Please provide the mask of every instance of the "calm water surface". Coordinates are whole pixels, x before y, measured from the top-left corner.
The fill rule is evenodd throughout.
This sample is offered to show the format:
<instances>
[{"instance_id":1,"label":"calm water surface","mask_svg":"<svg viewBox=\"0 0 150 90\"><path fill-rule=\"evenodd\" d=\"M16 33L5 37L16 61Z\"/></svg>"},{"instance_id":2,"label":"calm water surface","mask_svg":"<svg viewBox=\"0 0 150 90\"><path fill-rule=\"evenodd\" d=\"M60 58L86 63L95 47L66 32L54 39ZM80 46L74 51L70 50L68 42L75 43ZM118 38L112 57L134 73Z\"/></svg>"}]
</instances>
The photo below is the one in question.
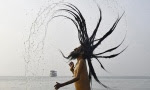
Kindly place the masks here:
<instances>
[{"instance_id":1,"label":"calm water surface","mask_svg":"<svg viewBox=\"0 0 150 90\"><path fill-rule=\"evenodd\" d=\"M40 77L8 77L2 77L1 75L0 80L0 90L55 90L54 87L55 83L58 82L64 82L68 80L72 79L72 77ZM129 77L99 77L100 81L111 88L110 89L106 89L104 88L94 81L93 82L92 84L93 90L150 90L150 77L142 77L144 76L138 77L131 77L127 76ZM61 90L75 90L73 84L72 84L65 87L58 89Z\"/></svg>"}]
</instances>

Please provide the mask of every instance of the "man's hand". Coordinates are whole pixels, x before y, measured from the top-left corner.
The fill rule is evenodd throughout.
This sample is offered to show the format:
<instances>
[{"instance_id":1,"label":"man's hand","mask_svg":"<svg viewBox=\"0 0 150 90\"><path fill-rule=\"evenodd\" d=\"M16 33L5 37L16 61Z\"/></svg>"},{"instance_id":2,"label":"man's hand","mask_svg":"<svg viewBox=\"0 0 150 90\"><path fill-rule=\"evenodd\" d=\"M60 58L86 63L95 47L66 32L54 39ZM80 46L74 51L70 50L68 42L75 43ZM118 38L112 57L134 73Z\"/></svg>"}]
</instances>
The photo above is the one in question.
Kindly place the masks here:
<instances>
[{"instance_id":1,"label":"man's hand","mask_svg":"<svg viewBox=\"0 0 150 90\"><path fill-rule=\"evenodd\" d=\"M62 88L62 84L61 84L57 82L56 83L55 87L54 85L55 89L56 90L58 90L61 86Z\"/></svg>"},{"instance_id":2,"label":"man's hand","mask_svg":"<svg viewBox=\"0 0 150 90\"><path fill-rule=\"evenodd\" d=\"M75 63L71 62L69 64L70 67L70 71L74 71L74 64Z\"/></svg>"}]
</instances>

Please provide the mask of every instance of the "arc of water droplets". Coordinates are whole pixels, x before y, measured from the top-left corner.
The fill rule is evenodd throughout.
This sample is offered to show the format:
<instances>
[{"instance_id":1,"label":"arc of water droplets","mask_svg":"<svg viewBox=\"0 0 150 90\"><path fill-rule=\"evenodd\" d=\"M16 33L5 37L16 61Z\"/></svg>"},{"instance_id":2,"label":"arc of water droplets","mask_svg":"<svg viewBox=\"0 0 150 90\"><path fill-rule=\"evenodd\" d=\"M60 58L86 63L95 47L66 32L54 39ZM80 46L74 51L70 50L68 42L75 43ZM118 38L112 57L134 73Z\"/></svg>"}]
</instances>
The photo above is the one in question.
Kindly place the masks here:
<instances>
[{"instance_id":1,"label":"arc of water droplets","mask_svg":"<svg viewBox=\"0 0 150 90\"><path fill-rule=\"evenodd\" d=\"M52 12L55 8L56 7L61 3L65 1L64 0L60 0L59 2L51 4L45 8L40 10L39 13L38 13L36 18L33 22L30 28L28 37L26 41L24 41L24 46L25 52L24 56L25 66L26 85L26 90L28 90L30 88L29 85L30 78L27 77L30 76L37 76L43 74L43 69L39 70L40 62L41 64L44 59L44 44L47 32L48 26L49 21L52 16Z\"/></svg>"}]
</instances>

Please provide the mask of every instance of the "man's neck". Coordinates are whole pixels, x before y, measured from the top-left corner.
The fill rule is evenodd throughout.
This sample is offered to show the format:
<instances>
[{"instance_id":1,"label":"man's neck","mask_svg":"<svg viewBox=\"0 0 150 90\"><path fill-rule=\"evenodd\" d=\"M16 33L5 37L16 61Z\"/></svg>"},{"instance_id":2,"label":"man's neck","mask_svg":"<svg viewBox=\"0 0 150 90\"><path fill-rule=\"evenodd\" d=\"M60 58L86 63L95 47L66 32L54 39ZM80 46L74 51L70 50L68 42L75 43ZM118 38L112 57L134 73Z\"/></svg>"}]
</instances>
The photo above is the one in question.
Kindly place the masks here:
<instances>
[{"instance_id":1,"label":"man's neck","mask_svg":"<svg viewBox=\"0 0 150 90\"><path fill-rule=\"evenodd\" d=\"M83 56L81 55L80 54L77 58L78 62L80 59L83 59Z\"/></svg>"}]
</instances>

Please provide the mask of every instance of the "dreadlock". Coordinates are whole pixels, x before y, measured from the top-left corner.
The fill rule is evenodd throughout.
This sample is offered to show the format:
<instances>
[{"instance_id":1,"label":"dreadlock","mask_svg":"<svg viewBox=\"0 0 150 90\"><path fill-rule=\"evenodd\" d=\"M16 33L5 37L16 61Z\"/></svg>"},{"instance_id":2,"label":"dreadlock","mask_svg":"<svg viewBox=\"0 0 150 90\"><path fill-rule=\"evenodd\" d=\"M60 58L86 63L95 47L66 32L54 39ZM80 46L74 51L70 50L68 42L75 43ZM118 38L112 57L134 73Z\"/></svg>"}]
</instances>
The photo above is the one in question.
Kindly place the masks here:
<instances>
[{"instance_id":1,"label":"dreadlock","mask_svg":"<svg viewBox=\"0 0 150 90\"><path fill-rule=\"evenodd\" d=\"M63 53L61 52L64 58L71 59L69 60L74 59L76 59L79 54L79 53L83 52L83 56L86 61L88 62L89 72L89 77L90 83L93 76L95 80L100 84L106 88L108 88L108 87L100 82L96 74L91 61L95 59L96 60L97 60L101 67L101 68L105 70L104 66L102 64L99 60L99 58L112 58L117 56L123 52L127 47L120 52L118 53L106 56L103 55L103 54L116 50L123 42L125 38L123 40L118 46L114 47L100 53L93 53L94 51L102 42L104 40L114 31L117 25L120 20L121 19L124 13L121 16L121 17L118 17L113 25L107 33L105 33L105 35L98 39L95 39L96 34L100 25L102 18L102 14L101 10L99 6L97 6L99 10L99 17L98 22L91 36L89 37L87 33L86 23L84 18L78 8L72 4L68 3L64 3L66 4L62 4L69 8L70 9L60 9L57 11L63 11L68 13L74 17L72 19L71 17L64 15L59 15L53 16L53 18L58 17L64 17L72 21L76 27L78 32L78 38L81 45L80 48L81 49L77 52L76 53L72 52L71 53L68 57L65 57Z\"/></svg>"}]
</instances>

